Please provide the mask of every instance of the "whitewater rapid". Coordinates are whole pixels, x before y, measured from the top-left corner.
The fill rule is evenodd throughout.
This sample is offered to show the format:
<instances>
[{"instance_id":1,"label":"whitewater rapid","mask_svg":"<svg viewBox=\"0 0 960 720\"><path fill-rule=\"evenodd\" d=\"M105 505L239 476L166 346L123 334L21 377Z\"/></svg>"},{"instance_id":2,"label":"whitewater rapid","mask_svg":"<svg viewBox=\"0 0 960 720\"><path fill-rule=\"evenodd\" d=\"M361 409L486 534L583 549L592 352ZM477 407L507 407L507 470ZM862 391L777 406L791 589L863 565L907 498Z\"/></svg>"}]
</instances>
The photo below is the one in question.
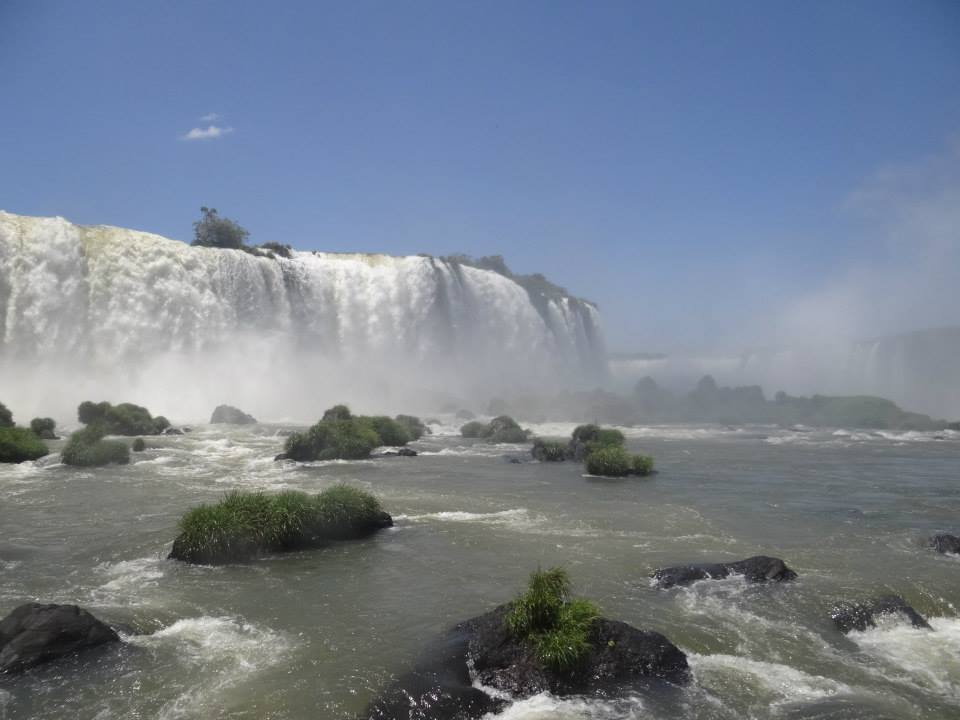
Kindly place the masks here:
<instances>
[{"instance_id":1,"label":"whitewater rapid","mask_svg":"<svg viewBox=\"0 0 960 720\"><path fill-rule=\"evenodd\" d=\"M592 304L566 295L526 289L510 277L451 259L292 251L291 257L259 257L242 251L194 247L153 234L115 227L75 225L61 218L26 217L0 212L0 360L34 385L22 400L39 413L38 387L56 386L45 399L76 399L99 388L104 397L155 403L174 396L180 407L159 410L175 416L199 393L203 406L232 398L264 413L285 418L281 403L264 400L264 389L294 403L306 392L313 395L366 387L378 399L401 386L423 390L482 388L487 400L495 391L528 385L593 381L606 370L598 312ZM7 403L18 388L3 388Z\"/></svg>"}]
</instances>

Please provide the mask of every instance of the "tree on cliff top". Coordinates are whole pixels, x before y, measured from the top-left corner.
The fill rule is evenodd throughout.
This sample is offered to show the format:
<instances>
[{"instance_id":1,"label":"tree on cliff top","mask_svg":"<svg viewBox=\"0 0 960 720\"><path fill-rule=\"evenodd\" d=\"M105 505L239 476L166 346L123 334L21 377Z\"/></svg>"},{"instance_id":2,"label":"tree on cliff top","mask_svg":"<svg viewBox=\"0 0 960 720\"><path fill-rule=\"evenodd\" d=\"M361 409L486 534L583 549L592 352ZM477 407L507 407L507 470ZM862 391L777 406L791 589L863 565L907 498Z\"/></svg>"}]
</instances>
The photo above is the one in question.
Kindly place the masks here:
<instances>
[{"instance_id":1,"label":"tree on cliff top","mask_svg":"<svg viewBox=\"0 0 960 720\"><path fill-rule=\"evenodd\" d=\"M248 231L232 220L218 216L216 208L201 207L202 219L193 223L194 231L194 239L191 245L198 246L239 249L243 248L244 242L249 235Z\"/></svg>"}]
</instances>

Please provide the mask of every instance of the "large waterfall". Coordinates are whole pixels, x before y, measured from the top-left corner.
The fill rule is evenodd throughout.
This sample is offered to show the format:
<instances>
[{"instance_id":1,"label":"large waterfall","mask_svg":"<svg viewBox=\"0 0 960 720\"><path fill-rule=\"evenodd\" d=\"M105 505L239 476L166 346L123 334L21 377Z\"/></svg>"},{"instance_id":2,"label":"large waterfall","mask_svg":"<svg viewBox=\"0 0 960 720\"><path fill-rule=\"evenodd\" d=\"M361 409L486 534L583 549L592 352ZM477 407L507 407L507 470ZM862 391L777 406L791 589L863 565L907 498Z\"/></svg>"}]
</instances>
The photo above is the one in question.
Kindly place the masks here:
<instances>
[{"instance_id":1,"label":"large waterfall","mask_svg":"<svg viewBox=\"0 0 960 720\"><path fill-rule=\"evenodd\" d=\"M293 252L291 257L259 257L242 251L195 247L147 233L113 227L74 225L61 218L34 218L0 212L0 399L25 414L63 410L83 399L134 400L173 417L199 418L218 402L234 402L269 417L313 418L324 405L341 399L386 409L411 401L424 410L446 394L485 403L492 395L535 384L539 390L597 380L604 371L604 350L597 311L590 303L565 295L526 288L509 276L459 261L429 257Z\"/></svg>"}]
</instances>

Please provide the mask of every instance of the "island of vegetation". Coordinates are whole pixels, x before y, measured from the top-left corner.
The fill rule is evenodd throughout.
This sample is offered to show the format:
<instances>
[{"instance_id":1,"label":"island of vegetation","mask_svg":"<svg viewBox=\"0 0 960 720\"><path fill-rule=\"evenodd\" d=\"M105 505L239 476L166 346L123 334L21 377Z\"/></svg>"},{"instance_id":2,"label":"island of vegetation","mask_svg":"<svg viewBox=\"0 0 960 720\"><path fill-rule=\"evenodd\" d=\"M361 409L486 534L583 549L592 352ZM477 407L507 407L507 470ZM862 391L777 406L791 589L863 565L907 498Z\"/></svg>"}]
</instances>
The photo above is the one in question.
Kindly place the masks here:
<instances>
[{"instance_id":1,"label":"island of vegetation","mask_svg":"<svg viewBox=\"0 0 960 720\"><path fill-rule=\"evenodd\" d=\"M217 504L199 506L188 511L180 520L179 532L168 558L199 564L220 564L247 561L267 553L290 551L317 547L335 540L359 539L393 524L391 516L383 511L378 500L369 493L344 485L338 485L315 495L297 491L286 491L272 495L260 493L232 492Z\"/></svg>"},{"instance_id":2,"label":"island of vegetation","mask_svg":"<svg viewBox=\"0 0 960 720\"><path fill-rule=\"evenodd\" d=\"M654 462L652 457L641 454L630 454L625 447L625 439L622 432L614 428L606 428L593 424L576 426L569 441L565 444L561 442L536 439L531 450L532 457L542 462L553 462L571 460L585 463L588 474L608 477L647 476L654 472Z\"/></svg>"},{"instance_id":3,"label":"island of vegetation","mask_svg":"<svg viewBox=\"0 0 960 720\"><path fill-rule=\"evenodd\" d=\"M15 426L12 413L4 404L0 402L0 463L18 463L36 460L48 454L49 450L34 430Z\"/></svg>"},{"instance_id":4,"label":"island of vegetation","mask_svg":"<svg viewBox=\"0 0 960 720\"><path fill-rule=\"evenodd\" d=\"M144 407L130 403L123 403L116 405L106 402L95 403L91 401L84 401L78 407L78 419L82 424L99 426L105 435L120 435L129 436L161 434L170 427L169 421L163 416L153 417L149 411Z\"/></svg>"},{"instance_id":5,"label":"island of vegetation","mask_svg":"<svg viewBox=\"0 0 960 720\"><path fill-rule=\"evenodd\" d=\"M278 458L299 461L310 461L340 459L367 459L375 448L383 446L403 446L420 438L429 431L419 418L409 415L399 415L392 419L386 416L354 416L346 405L337 405L325 411L320 421L305 431L291 434L286 440L284 453Z\"/></svg>"},{"instance_id":6,"label":"island of vegetation","mask_svg":"<svg viewBox=\"0 0 960 720\"><path fill-rule=\"evenodd\" d=\"M524 443L529 438L530 432L521 428L519 424L511 417L506 415L501 415L494 418L488 423L477 421L471 421L462 426L460 430L463 437L482 439L490 443Z\"/></svg>"}]
</instances>

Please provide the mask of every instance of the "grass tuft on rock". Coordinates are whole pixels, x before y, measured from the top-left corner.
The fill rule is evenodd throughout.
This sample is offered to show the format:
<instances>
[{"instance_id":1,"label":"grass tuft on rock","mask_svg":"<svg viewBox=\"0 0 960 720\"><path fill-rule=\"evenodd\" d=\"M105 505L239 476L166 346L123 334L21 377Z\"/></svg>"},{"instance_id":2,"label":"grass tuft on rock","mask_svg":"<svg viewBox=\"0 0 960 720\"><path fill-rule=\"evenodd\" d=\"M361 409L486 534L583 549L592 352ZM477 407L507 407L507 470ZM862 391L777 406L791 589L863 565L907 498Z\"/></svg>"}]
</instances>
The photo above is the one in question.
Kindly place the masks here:
<instances>
[{"instance_id":1,"label":"grass tuft on rock","mask_svg":"<svg viewBox=\"0 0 960 720\"><path fill-rule=\"evenodd\" d=\"M286 440L285 451L287 458L298 461L342 459L365 459L378 446L403 446L422 435L424 427L417 417L400 415L395 420L385 416L354 416L346 405L337 405L325 411L321 420L306 431L291 434Z\"/></svg>"},{"instance_id":2,"label":"grass tuft on rock","mask_svg":"<svg viewBox=\"0 0 960 720\"><path fill-rule=\"evenodd\" d=\"M528 440L530 432L521 428L519 424L512 418L506 415L502 415L492 419L488 424L477 421L469 422L461 427L461 435L466 438L479 438L491 443L522 443Z\"/></svg>"},{"instance_id":3,"label":"grass tuft on rock","mask_svg":"<svg viewBox=\"0 0 960 720\"><path fill-rule=\"evenodd\" d=\"M538 662L553 670L563 672L574 669L591 649L589 638L594 621L599 618L599 609L590 601L570 598L571 587L568 573L563 568L555 567L547 570L538 570L531 574L527 590L515 599L506 618L507 627L515 638L532 642Z\"/></svg>"},{"instance_id":4,"label":"grass tuft on rock","mask_svg":"<svg viewBox=\"0 0 960 720\"><path fill-rule=\"evenodd\" d=\"M273 495L232 491L219 504L199 506L188 511L179 522L179 533L169 557L194 563L215 564L244 561L266 552L278 552L314 546L332 540L358 538L392 524L390 516L383 512L378 500L366 492L341 484L315 495L297 491L286 491Z\"/></svg>"},{"instance_id":5,"label":"grass tuft on rock","mask_svg":"<svg viewBox=\"0 0 960 720\"><path fill-rule=\"evenodd\" d=\"M131 436L160 434L170 426L169 422L164 416L153 417L149 411L144 407L130 403L121 403L116 405L106 402L93 403L92 401L84 401L78 407L78 418L81 423L101 426L106 434Z\"/></svg>"},{"instance_id":6,"label":"grass tuft on rock","mask_svg":"<svg viewBox=\"0 0 960 720\"><path fill-rule=\"evenodd\" d=\"M106 433L104 427L98 424L94 424L76 432L72 433L61 453L61 460L64 464L83 467L105 466L112 463L121 464L127 464L130 460L130 450L126 443L120 441L103 439Z\"/></svg>"},{"instance_id":7,"label":"grass tuft on rock","mask_svg":"<svg viewBox=\"0 0 960 720\"><path fill-rule=\"evenodd\" d=\"M0 426L0 463L18 463L35 460L48 454L48 448L31 430L12 426Z\"/></svg>"}]
</instances>

